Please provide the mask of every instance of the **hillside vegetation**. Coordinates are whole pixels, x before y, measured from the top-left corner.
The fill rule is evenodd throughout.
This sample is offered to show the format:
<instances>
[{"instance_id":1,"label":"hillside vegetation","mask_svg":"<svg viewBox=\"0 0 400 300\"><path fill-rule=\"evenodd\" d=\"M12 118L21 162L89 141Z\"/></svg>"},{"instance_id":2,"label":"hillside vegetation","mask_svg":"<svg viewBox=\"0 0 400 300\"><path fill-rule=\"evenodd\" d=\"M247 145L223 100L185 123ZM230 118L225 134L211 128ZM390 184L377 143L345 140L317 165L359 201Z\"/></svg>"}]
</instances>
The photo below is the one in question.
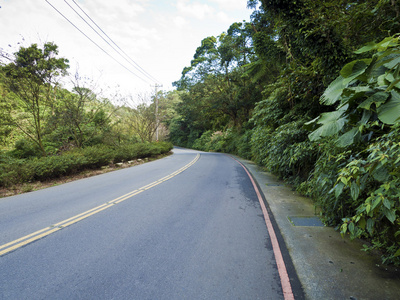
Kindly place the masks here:
<instances>
[{"instance_id":1,"label":"hillside vegetation","mask_svg":"<svg viewBox=\"0 0 400 300\"><path fill-rule=\"evenodd\" d=\"M166 117L174 113L167 103L171 105L175 102L174 97L161 94L151 96L139 95L136 102L129 101L117 93L111 97L105 97L92 81L82 77L78 74L72 75L68 73L68 59L58 57L58 47L53 43L45 43L42 47L35 44L21 48L12 55L6 55L1 51L0 81L0 188L36 181L45 181L68 175L72 175L87 169L101 168L108 165L157 155L168 152L173 148L168 141L155 141L156 123L163 118L156 116L154 99L158 97L160 115ZM166 135L160 127L160 140L166 140ZM64 88L66 78L72 86L71 90Z\"/></svg>"},{"instance_id":2,"label":"hillside vegetation","mask_svg":"<svg viewBox=\"0 0 400 300\"><path fill-rule=\"evenodd\" d=\"M326 224L336 227L353 238L364 238L370 242L366 250L376 249L382 252L382 262L400 265L400 131L399 127L400 107L400 28L399 19L400 7L396 1L384 0L356 1L339 0L323 1L299 0L248 0L248 7L254 10L250 22L235 23L225 32L216 37L205 37L197 49L189 66L183 69L181 78L174 83L179 93L180 103L176 107L177 115L168 120L171 141L175 144L200 150L230 152L253 160L292 184L303 194L313 198Z\"/></svg>"}]
</instances>

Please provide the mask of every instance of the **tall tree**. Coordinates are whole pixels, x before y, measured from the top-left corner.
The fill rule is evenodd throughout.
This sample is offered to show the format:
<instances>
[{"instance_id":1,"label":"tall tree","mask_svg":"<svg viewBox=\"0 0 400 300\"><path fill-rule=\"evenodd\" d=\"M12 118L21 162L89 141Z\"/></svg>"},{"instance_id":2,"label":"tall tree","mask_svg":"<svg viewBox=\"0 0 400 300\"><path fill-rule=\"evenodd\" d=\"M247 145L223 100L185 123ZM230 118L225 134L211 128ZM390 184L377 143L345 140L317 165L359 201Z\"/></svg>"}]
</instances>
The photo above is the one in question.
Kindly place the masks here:
<instances>
[{"instance_id":1,"label":"tall tree","mask_svg":"<svg viewBox=\"0 0 400 300\"><path fill-rule=\"evenodd\" d=\"M55 99L55 92L60 76L66 75L68 67L68 60L64 58L57 58L58 52L58 47L53 43L45 43L41 50L36 43L26 48L22 46L18 52L14 53L15 57L14 61L4 66L3 81L6 88L17 96L11 100L17 100L11 108L16 107L16 110L10 111L10 123L18 128L24 135L35 143L40 149L43 155L47 155L45 149L43 142L43 132L47 118L53 107ZM3 99L11 99L7 97Z\"/></svg>"},{"instance_id":2,"label":"tall tree","mask_svg":"<svg viewBox=\"0 0 400 300\"><path fill-rule=\"evenodd\" d=\"M179 121L180 125L189 130L191 138L195 139L205 131L210 130L220 130L227 127L231 127L239 129L246 123L255 104L259 99L262 86L248 76L249 66L256 58L253 48L252 36L253 28L250 23L233 23L226 32L217 37L208 37L202 40L201 45L197 48L190 66L183 69L181 80L174 83L178 90L187 92L182 97L182 102L177 110L182 116Z\"/></svg>"}]
</instances>

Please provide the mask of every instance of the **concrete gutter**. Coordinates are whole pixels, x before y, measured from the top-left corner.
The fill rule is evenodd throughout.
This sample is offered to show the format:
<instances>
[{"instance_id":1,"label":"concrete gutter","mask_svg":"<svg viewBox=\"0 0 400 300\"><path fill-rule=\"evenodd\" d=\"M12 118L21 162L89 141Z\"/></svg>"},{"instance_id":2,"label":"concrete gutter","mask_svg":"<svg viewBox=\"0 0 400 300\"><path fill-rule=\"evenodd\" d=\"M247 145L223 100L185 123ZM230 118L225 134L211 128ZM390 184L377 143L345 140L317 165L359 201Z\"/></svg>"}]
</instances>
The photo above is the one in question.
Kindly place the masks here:
<instances>
[{"instance_id":1,"label":"concrete gutter","mask_svg":"<svg viewBox=\"0 0 400 300\"><path fill-rule=\"evenodd\" d=\"M347 238L342 238L339 232L330 227L320 226L316 223L311 226L293 226L304 217L311 217L310 221L316 218L314 207L311 199L301 196L269 173L265 172L251 161L245 160L235 157L244 164L254 177L264 195L285 243L304 292L306 299L384 299L400 299L400 270L393 268L389 269L380 265L380 259L362 251L362 241L352 241Z\"/></svg>"}]
</instances>

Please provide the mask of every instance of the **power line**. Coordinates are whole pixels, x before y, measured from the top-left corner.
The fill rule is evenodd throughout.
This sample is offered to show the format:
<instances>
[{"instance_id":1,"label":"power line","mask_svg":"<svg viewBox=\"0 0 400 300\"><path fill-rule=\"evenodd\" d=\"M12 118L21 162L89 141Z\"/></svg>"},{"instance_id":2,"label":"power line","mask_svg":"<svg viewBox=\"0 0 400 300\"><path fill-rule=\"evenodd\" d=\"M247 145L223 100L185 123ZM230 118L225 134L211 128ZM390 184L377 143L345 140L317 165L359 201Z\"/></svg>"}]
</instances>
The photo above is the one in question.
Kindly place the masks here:
<instances>
[{"instance_id":1,"label":"power line","mask_svg":"<svg viewBox=\"0 0 400 300\"><path fill-rule=\"evenodd\" d=\"M74 3L89 19L114 45L129 59L132 63L129 63L153 81L156 82L160 83L159 81L152 76L147 72L137 63L122 49L112 40L96 22L87 14L75 0L72 0ZM96 33L112 47L95 29L84 20ZM71 8L83 19L72 7ZM113 48L113 49L117 52L122 56L118 51ZM66 0L63 1L65 2L70 6L67 2ZM132 65L133 62L134 65Z\"/></svg>"},{"instance_id":2,"label":"power line","mask_svg":"<svg viewBox=\"0 0 400 300\"><path fill-rule=\"evenodd\" d=\"M82 34L89 40L94 44L107 55L111 58L121 66L129 72L137 77L143 81L147 83L151 83L138 75L121 63L116 59L100 46L95 42L87 35L80 29L71 21L55 7L47 0L45 0L49 5L65 19Z\"/></svg>"},{"instance_id":3,"label":"power line","mask_svg":"<svg viewBox=\"0 0 400 300\"><path fill-rule=\"evenodd\" d=\"M82 15L78 12L65 0L64 1L83 21L101 38L115 51L132 66L141 73L145 76L152 81L157 82L157 80L148 73L136 63L118 46L93 20L74 0L73 1L78 8L89 18L91 22L95 24L101 31L113 44L117 46L117 48L125 54L125 57L108 41L90 24L89 23ZM136 65L132 64L126 57L133 61Z\"/></svg>"},{"instance_id":4,"label":"power line","mask_svg":"<svg viewBox=\"0 0 400 300\"><path fill-rule=\"evenodd\" d=\"M125 69L143 81L147 83L150 83L141 77L122 64L110 54L95 42L87 35L80 29L71 21L55 7L47 0L45 1L55 10L64 18L74 27L82 34L94 44L107 55L115 61Z\"/></svg>"}]
</instances>

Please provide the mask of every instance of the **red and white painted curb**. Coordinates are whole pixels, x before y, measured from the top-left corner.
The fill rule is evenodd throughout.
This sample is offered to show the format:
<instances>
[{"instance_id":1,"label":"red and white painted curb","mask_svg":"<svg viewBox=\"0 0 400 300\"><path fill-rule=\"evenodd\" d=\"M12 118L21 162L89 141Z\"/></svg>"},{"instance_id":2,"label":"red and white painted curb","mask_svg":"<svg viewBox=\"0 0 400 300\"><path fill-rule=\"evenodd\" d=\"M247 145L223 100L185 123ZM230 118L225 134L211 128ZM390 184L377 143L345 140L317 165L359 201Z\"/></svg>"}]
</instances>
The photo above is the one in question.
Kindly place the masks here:
<instances>
[{"instance_id":1,"label":"red and white painted curb","mask_svg":"<svg viewBox=\"0 0 400 300\"><path fill-rule=\"evenodd\" d=\"M294 297L290 281L280 248L272 223L260 192L257 185L249 172L245 166L241 162L236 159L232 157L235 160L241 165L247 174L251 181L254 189L257 195L259 202L261 206L265 221L268 231L272 245L275 258L281 282L284 298L286 300L290 300L294 299Z\"/></svg>"}]
</instances>

